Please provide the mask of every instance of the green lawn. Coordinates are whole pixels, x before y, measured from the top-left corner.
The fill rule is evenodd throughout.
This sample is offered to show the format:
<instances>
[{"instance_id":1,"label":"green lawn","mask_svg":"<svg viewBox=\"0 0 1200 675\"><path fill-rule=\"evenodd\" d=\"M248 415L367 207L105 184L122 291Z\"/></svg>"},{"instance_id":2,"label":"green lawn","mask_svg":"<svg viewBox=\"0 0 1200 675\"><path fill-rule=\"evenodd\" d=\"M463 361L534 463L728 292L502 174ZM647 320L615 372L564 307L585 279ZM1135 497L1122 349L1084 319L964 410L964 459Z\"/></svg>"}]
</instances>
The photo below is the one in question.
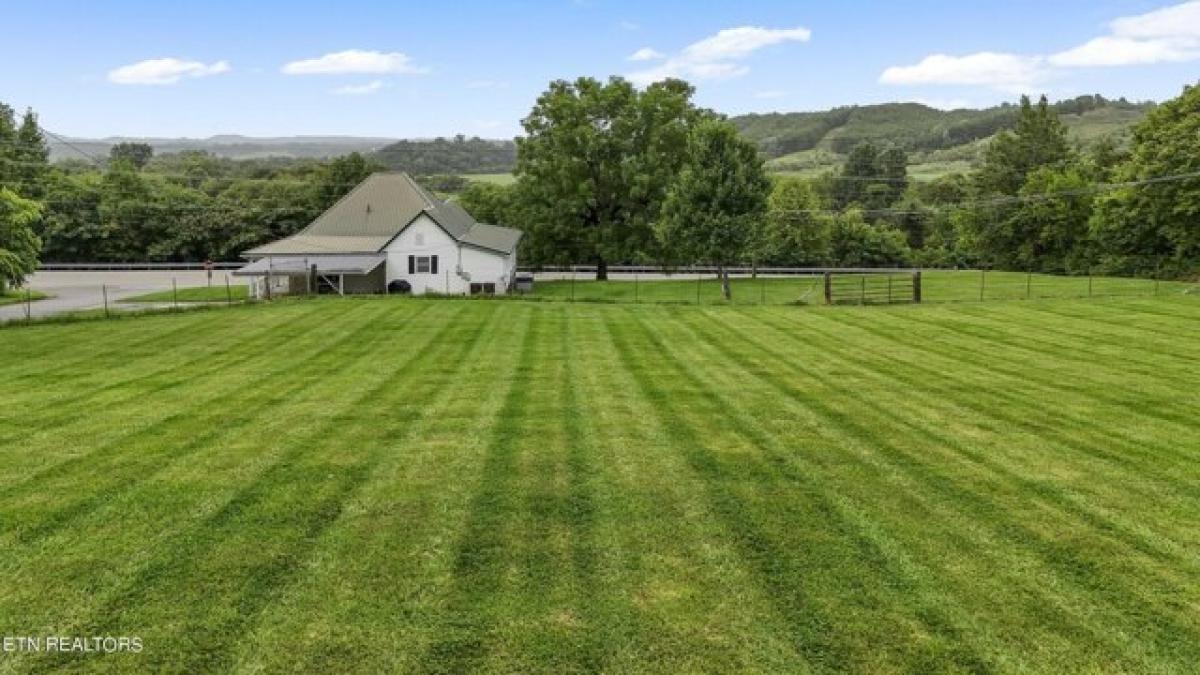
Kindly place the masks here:
<instances>
[{"instance_id":1,"label":"green lawn","mask_svg":"<svg viewBox=\"0 0 1200 675\"><path fill-rule=\"evenodd\" d=\"M249 286L242 284L230 285L227 291L225 284L214 284L213 286L191 287L183 287L178 289L177 293L171 290L156 292L125 298L120 302L135 303L155 303L172 302L176 299L180 302L212 302L243 301L249 299Z\"/></svg>"},{"instance_id":2,"label":"green lawn","mask_svg":"<svg viewBox=\"0 0 1200 675\"><path fill-rule=\"evenodd\" d=\"M139 635L146 648L137 655L0 654L0 670L259 671L527 671L1188 672L1200 661L1200 387L1200 297L1170 296L880 307L744 307L330 298L137 318L3 329L0 369L0 635Z\"/></svg>"},{"instance_id":3,"label":"green lawn","mask_svg":"<svg viewBox=\"0 0 1200 675\"><path fill-rule=\"evenodd\" d=\"M493 173L489 174L485 173L483 174L463 174L462 176L470 181L475 182L492 183L502 185L509 185L515 182L516 178L512 173Z\"/></svg>"},{"instance_id":4,"label":"green lawn","mask_svg":"<svg viewBox=\"0 0 1200 675\"><path fill-rule=\"evenodd\" d=\"M33 301L44 299L51 296L43 292L23 289L8 289L0 293L0 306L25 302L28 300Z\"/></svg>"},{"instance_id":5,"label":"green lawn","mask_svg":"<svg viewBox=\"0 0 1200 675\"><path fill-rule=\"evenodd\" d=\"M927 303L997 300L1173 295L1196 289L1194 284L1114 277L1058 276L1025 273L933 270L922 273L922 300ZM593 273L579 272L574 280L536 281L533 296L541 299L628 303L703 304L725 304L718 279L713 275L698 278L694 276L663 280L660 275L625 275L606 282L595 282ZM818 275L787 277L732 278L732 302L739 305L824 304L824 279ZM896 300L911 297L912 273L897 273L888 275L840 275L835 278L836 300L854 304L862 299L882 301L889 296Z\"/></svg>"}]
</instances>

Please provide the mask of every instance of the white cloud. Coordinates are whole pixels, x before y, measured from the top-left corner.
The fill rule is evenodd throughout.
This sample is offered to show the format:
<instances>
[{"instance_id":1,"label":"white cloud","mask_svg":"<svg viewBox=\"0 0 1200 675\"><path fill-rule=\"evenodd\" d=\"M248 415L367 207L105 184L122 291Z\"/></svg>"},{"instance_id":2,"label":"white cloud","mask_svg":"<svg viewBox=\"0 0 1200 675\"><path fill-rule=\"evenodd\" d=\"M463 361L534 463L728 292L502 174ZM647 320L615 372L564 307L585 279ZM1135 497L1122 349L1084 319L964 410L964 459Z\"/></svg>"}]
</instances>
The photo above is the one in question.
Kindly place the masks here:
<instances>
[{"instance_id":1,"label":"white cloud","mask_svg":"<svg viewBox=\"0 0 1200 675\"><path fill-rule=\"evenodd\" d=\"M1200 58L1200 42L1168 39L1139 40L1131 38L1106 36L1095 38L1078 47L1052 55L1049 60L1053 65L1065 67L1086 67L1115 66L1189 61Z\"/></svg>"},{"instance_id":2,"label":"white cloud","mask_svg":"<svg viewBox=\"0 0 1200 675\"><path fill-rule=\"evenodd\" d=\"M375 93L383 89L387 85L381 80L375 80L368 83L357 85L347 85L333 90L333 93L341 95L367 95Z\"/></svg>"},{"instance_id":3,"label":"white cloud","mask_svg":"<svg viewBox=\"0 0 1200 675\"><path fill-rule=\"evenodd\" d=\"M231 68L227 61L219 61L209 64L196 61L189 61L173 58L158 58L145 60L113 69L108 74L109 81L117 84L128 85L169 85L174 84L185 78L194 78L211 76L228 72Z\"/></svg>"},{"instance_id":4,"label":"white cloud","mask_svg":"<svg viewBox=\"0 0 1200 675\"><path fill-rule=\"evenodd\" d=\"M1145 39L1164 38L1200 38L1200 0L1196 0L1164 8L1140 15L1119 18L1109 23L1113 35L1120 37Z\"/></svg>"},{"instance_id":5,"label":"white cloud","mask_svg":"<svg viewBox=\"0 0 1200 675\"><path fill-rule=\"evenodd\" d=\"M774 29L750 26L744 26L722 30L684 48L681 52L655 67L629 74L628 78L637 85L645 85L671 77L699 80L716 80L737 77L749 72L749 67L738 63L758 50L772 45L790 42L807 42L811 37L811 31L802 27L787 29Z\"/></svg>"},{"instance_id":6,"label":"white cloud","mask_svg":"<svg viewBox=\"0 0 1200 675\"><path fill-rule=\"evenodd\" d=\"M332 74L421 74L429 72L427 68L415 66L409 56L399 52L386 52L352 49L328 54L315 58L296 61L285 64L282 68L282 72L289 75Z\"/></svg>"},{"instance_id":7,"label":"white cloud","mask_svg":"<svg viewBox=\"0 0 1200 675\"><path fill-rule=\"evenodd\" d=\"M1011 93L1023 93L1068 69L1185 62L1200 59L1200 0L1191 1L1139 15L1118 18L1109 23L1110 34L1096 37L1076 47L1046 56L983 52L963 56L931 55L914 65L889 67L881 74L880 83L898 85L951 85L984 86Z\"/></svg>"},{"instance_id":8,"label":"white cloud","mask_svg":"<svg viewBox=\"0 0 1200 675\"><path fill-rule=\"evenodd\" d=\"M1097 37L1077 47L1052 55L1049 60L1055 65L1065 67L1091 67L1136 65L1190 61L1200 59L1200 0L1198 0L1156 10L1145 14L1119 18L1109 23L1111 35Z\"/></svg>"},{"instance_id":9,"label":"white cloud","mask_svg":"<svg viewBox=\"0 0 1200 675\"><path fill-rule=\"evenodd\" d=\"M657 60L665 57L666 56L650 47L644 47L639 49L629 56L627 60L636 62Z\"/></svg>"},{"instance_id":10,"label":"white cloud","mask_svg":"<svg viewBox=\"0 0 1200 675\"><path fill-rule=\"evenodd\" d=\"M995 52L980 52L963 56L954 56L942 54L929 55L914 65L889 67L880 76L880 83L892 85L952 85L985 86L1012 92L1024 92L1048 76L1042 58Z\"/></svg>"},{"instance_id":11,"label":"white cloud","mask_svg":"<svg viewBox=\"0 0 1200 675\"><path fill-rule=\"evenodd\" d=\"M705 62L743 58L761 48L784 42L792 41L807 42L811 37L811 31L802 27L791 29L770 29L758 27L744 26L720 31L716 34L693 44L684 49L684 56L694 61Z\"/></svg>"}]
</instances>

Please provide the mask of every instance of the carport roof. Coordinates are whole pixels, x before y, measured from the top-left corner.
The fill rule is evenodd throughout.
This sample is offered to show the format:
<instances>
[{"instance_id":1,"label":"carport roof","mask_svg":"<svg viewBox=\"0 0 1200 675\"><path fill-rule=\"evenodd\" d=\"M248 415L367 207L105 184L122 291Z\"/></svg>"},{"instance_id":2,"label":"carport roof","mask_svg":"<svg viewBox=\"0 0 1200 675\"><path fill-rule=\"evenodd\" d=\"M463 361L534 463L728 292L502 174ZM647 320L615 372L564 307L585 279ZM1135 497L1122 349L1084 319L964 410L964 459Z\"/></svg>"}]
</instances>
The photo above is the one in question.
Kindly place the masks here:
<instances>
[{"instance_id":1,"label":"carport roof","mask_svg":"<svg viewBox=\"0 0 1200 675\"><path fill-rule=\"evenodd\" d=\"M306 274L315 265L319 274L365 275L376 269L387 257L383 254L371 254L367 255L319 255L313 256L291 255L274 255L261 258L233 272L234 276L299 275Z\"/></svg>"}]
</instances>

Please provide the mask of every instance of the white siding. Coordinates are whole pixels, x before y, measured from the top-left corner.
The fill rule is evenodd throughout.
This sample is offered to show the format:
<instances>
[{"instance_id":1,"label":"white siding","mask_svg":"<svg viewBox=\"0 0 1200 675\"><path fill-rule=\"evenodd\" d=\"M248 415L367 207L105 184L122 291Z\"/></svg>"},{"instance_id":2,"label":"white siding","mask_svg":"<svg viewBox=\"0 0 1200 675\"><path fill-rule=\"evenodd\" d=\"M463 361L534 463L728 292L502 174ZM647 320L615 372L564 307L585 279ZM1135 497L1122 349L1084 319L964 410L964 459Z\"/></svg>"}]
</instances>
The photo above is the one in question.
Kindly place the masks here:
<instances>
[{"instance_id":1,"label":"white siding","mask_svg":"<svg viewBox=\"0 0 1200 675\"><path fill-rule=\"evenodd\" d=\"M454 272L458 261L458 244L426 215L422 214L387 246L387 282L399 279L406 280L411 284L414 294L423 294L427 292L461 294L468 291L464 281ZM408 271L408 255L429 256L438 255L438 274L415 273L410 275ZM417 245L418 238L423 240L422 245Z\"/></svg>"},{"instance_id":2,"label":"white siding","mask_svg":"<svg viewBox=\"0 0 1200 675\"><path fill-rule=\"evenodd\" d=\"M501 254L468 246L461 246L426 215L422 214L387 246L387 282L400 279L410 282L414 294L437 293L468 294L472 283L494 283L498 294L506 293L515 270L516 256ZM409 255L426 256L438 255L438 274L408 273L408 259Z\"/></svg>"}]
</instances>

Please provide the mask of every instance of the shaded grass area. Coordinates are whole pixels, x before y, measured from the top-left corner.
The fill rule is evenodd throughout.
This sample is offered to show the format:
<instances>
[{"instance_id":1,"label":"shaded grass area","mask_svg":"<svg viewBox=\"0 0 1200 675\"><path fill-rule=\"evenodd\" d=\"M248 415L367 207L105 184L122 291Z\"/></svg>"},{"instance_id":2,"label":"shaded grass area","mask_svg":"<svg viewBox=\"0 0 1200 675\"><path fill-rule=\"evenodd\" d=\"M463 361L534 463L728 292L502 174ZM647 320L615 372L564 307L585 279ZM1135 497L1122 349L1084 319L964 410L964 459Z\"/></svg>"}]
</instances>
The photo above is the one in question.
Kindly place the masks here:
<instances>
[{"instance_id":1,"label":"shaded grass area","mask_svg":"<svg viewBox=\"0 0 1200 675\"><path fill-rule=\"evenodd\" d=\"M0 635L139 635L147 646L141 655L5 654L0 669L15 671L598 671L1185 671L1200 660L1199 468L1197 298L1173 296L862 308L719 307L438 301L392 298L328 299L6 331L0 398Z\"/></svg>"},{"instance_id":2,"label":"shaded grass area","mask_svg":"<svg viewBox=\"0 0 1200 675\"><path fill-rule=\"evenodd\" d=\"M1195 284L1115 277L1061 276L1015 272L928 270L922 273L922 301L928 303L1028 299L1176 295L1195 289ZM720 281L714 276L685 276L663 279L661 275L627 275L601 282L594 281L592 274L579 272L574 280L536 281L533 296L538 299L595 302L669 304L728 304L722 297ZM823 278L819 276L767 277L752 278L748 277L731 278L732 303L742 305L812 305L825 303ZM865 275L839 274L834 277L835 301L840 304L879 303L890 298L897 303L911 297L912 275L907 272L887 275Z\"/></svg>"},{"instance_id":3,"label":"shaded grass area","mask_svg":"<svg viewBox=\"0 0 1200 675\"><path fill-rule=\"evenodd\" d=\"M8 289L0 293L0 306L44 299L52 296L46 293L40 291L21 289Z\"/></svg>"},{"instance_id":4,"label":"shaded grass area","mask_svg":"<svg viewBox=\"0 0 1200 675\"><path fill-rule=\"evenodd\" d=\"M149 293L122 299L123 303L135 303L142 302L146 303L183 302L237 302L249 299L249 287L244 284L232 284L227 288L224 283L208 286L179 288L177 291L169 290Z\"/></svg>"}]
</instances>

